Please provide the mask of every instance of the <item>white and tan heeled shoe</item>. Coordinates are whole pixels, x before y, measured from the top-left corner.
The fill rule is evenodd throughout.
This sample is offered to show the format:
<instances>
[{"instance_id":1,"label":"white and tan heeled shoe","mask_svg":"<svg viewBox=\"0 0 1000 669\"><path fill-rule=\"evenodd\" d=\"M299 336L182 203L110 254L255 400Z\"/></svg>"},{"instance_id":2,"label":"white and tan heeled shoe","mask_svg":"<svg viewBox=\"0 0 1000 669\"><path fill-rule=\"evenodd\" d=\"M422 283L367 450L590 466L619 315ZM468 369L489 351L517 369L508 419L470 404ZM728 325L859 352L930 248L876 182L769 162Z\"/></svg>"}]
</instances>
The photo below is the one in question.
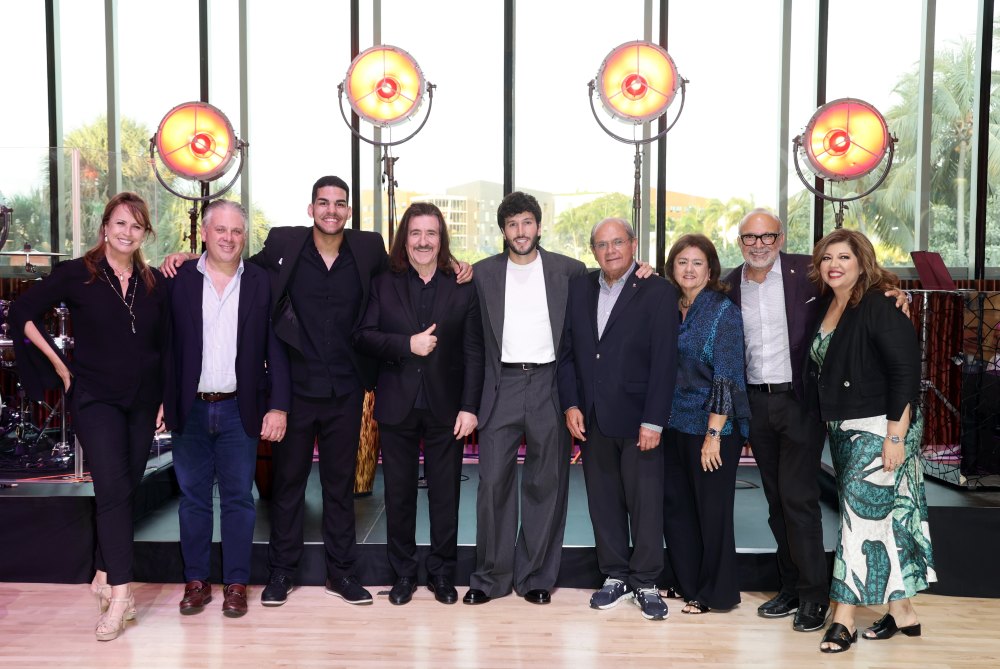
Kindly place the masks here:
<instances>
[{"instance_id":1,"label":"white and tan heeled shoe","mask_svg":"<svg viewBox=\"0 0 1000 669\"><path fill-rule=\"evenodd\" d=\"M100 616L95 629L96 639L100 641L109 641L117 638L124 628L126 622L136 619L136 610L133 593L123 598L110 598L107 611ZM117 604L124 604L119 615L113 613Z\"/></svg>"}]
</instances>

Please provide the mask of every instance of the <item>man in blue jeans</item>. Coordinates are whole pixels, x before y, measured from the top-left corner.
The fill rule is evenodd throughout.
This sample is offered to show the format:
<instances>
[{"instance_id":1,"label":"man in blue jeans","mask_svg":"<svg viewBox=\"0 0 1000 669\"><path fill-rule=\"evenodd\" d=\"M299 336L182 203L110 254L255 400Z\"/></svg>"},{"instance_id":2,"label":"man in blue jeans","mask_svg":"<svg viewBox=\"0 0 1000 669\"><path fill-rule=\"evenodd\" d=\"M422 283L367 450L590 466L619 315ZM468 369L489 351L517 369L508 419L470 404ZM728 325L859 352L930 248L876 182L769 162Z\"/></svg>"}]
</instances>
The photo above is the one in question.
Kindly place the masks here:
<instances>
[{"instance_id":1,"label":"man in blue jeans","mask_svg":"<svg viewBox=\"0 0 1000 669\"><path fill-rule=\"evenodd\" d=\"M247 211L236 202L218 200L205 207L201 231L206 250L202 257L185 262L170 283L173 330L173 349L165 403L165 418L174 435L173 463L182 493L179 510L181 545L187 584L179 606L181 614L197 614L211 601L210 552L213 530L213 482L218 481L221 512L223 612L229 618L245 615L255 514L252 492L258 439L278 441L284 437L287 411L290 404L290 383L287 357L270 324L270 284L265 270L243 262L241 256L248 232Z\"/></svg>"}]
</instances>

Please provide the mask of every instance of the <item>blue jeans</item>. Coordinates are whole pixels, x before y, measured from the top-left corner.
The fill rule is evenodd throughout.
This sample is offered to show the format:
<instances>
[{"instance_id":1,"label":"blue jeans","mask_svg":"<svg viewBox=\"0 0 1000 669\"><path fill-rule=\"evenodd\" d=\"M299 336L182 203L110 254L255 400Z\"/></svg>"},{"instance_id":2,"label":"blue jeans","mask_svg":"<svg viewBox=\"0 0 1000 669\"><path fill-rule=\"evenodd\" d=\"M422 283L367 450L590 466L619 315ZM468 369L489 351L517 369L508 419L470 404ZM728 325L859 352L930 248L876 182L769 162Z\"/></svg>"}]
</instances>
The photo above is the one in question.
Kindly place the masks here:
<instances>
[{"instance_id":1,"label":"blue jeans","mask_svg":"<svg viewBox=\"0 0 1000 669\"><path fill-rule=\"evenodd\" d=\"M182 494L179 507L180 534L186 581L208 580L210 573L210 550L213 532L213 481L218 480L221 515L223 584L248 584L250 575L250 564L255 518L255 507L252 495L258 437L250 437L245 432L235 399L212 403L196 399L187 417L182 434L173 434L173 463Z\"/></svg>"}]
</instances>

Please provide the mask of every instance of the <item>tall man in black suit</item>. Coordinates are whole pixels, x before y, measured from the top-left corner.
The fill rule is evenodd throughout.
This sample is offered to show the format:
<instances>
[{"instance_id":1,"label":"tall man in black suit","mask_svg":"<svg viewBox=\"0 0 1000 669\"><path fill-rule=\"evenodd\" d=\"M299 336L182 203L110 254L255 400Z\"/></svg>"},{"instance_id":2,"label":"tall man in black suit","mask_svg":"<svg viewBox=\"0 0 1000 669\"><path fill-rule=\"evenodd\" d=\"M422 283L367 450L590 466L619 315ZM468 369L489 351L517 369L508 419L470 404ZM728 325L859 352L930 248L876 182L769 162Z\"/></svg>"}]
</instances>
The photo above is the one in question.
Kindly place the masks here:
<instances>
[{"instance_id":1,"label":"tall man in black suit","mask_svg":"<svg viewBox=\"0 0 1000 669\"><path fill-rule=\"evenodd\" d=\"M486 352L485 380L479 414L479 482L477 502L477 561L464 602L476 605L515 591L531 603L547 604L558 575L566 518L571 441L559 408L554 365L562 337L569 281L587 272L582 262L539 248L542 214L536 198L520 191L505 196L497 211L497 219L505 241L506 251L476 263L474 281L480 301ZM527 446L518 495L517 453L523 436Z\"/></svg>"},{"instance_id":2,"label":"tall man in black suit","mask_svg":"<svg viewBox=\"0 0 1000 669\"><path fill-rule=\"evenodd\" d=\"M818 286L808 279L811 257L780 252L786 237L781 221L765 208L748 212L739 225L740 245L746 263L726 276L731 298L741 308L744 324L748 393L751 409L750 440L769 507L769 524L776 541L781 588L777 595L758 608L758 614L768 619L795 614L792 628L800 632L822 629L829 607L829 574L823 542L819 480L820 460L825 440L825 428L818 416L809 413L803 398L802 374L812 335L821 316Z\"/></svg>"},{"instance_id":3,"label":"tall man in black suit","mask_svg":"<svg viewBox=\"0 0 1000 669\"><path fill-rule=\"evenodd\" d=\"M447 228L441 211L431 203L414 203L403 213L390 256L390 271L375 279L365 314L353 338L360 351L380 360L374 415L380 428L386 508L389 561L397 577L388 597L392 604L401 605L409 602L416 587L418 566L415 536L418 469L422 440L430 519L431 545L427 560L428 586L440 603L453 604L458 600L454 582L457 557L458 508L464 438L474 431L483 382L483 339L477 295L474 286L453 282Z\"/></svg>"},{"instance_id":4,"label":"tall man in black suit","mask_svg":"<svg viewBox=\"0 0 1000 669\"><path fill-rule=\"evenodd\" d=\"M598 222L591 234L591 246L601 271L571 280L558 371L559 396L569 432L581 442L585 480L599 566L606 579L603 587L591 597L591 608L609 609L624 599L633 599L646 619L663 620L669 614L654 582L663 567L662 515L663 511L663 454L659 444L662 430L669 418L677 372L678 300L677 290L660 276L642 280L635 277L637 241L630 223L614 218Z\"/></svg>"},{"instance_id":5,"label":"tall man in black suit","mask_svg":"<svg viewBox=\"0 0 1000 669\"><path fill-rule=\"evenodd\" d=\"M238 618L247 612L246 587L249 581L255 510L252 492L258 439L282 440L291 398L287 357L270 324L270 283L265 271L240 259L248 231L247 211L238 203L217 199L202 212L202 237L207 251L198 259L183 263L170 285L173 328L173 374L168 376L164 402L166 423L174 430L173 461L181 491L179 519L187 585L179 607L182 614L199 613L212 598L209 579L213 518L212 483L217 480L220 500L224 595L223 614Z\"/></svg>"},{"instance_id":6,"label":"tall man in black suit","mask_svg":"<svg viewBox=\"0 0 1000 669\"><path fill-rule=\"evenodd\" d=\"M356 543L353 486L365 388L375 387L376 361L357 353L351 345L351 335L365 311L372 279L387 268L387 254L380 234L346 228L351 213L348 184L336 176L325 176L315 182L307 212L314 222L313 227L272 227L262 249L249 260L268 270L272 283L274 329L281 340L288 346L293 392L286 436L273 451L274 478L269 551L270 579L260 598L264 606L278 606L285 602L303 550L304 493L312 464L314 445L318 445L323 504L322 533L326 555L327 581L326 592L353 604L370 604L373 598L355 577Z\"/></svg>"}]
</instances>

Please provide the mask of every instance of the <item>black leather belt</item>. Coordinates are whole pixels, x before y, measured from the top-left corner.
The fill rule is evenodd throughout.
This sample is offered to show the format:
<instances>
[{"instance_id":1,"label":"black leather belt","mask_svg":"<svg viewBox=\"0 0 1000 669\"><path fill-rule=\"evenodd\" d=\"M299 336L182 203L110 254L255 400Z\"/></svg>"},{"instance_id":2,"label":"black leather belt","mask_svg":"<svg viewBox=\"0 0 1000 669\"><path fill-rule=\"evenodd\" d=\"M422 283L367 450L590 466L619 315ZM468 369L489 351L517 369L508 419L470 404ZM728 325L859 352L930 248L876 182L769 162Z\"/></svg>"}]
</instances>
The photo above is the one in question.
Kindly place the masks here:
<instances>
[{"instance_id":1,"label":"black leather belt","mask_svg":"<svg viewBox=\"0 0 1000 669\"><path fill-rule=\"evenodd\" d=\"M212 403L223 401L235 398L238 392L234 391L232 392L208 392L206 393L200 392L196 394L197 399L207 402Z\"/></svg>"},{"instance_id":2,"label":"black leather belt","mask_svg":"<svg viewBox=\"0 0 1000 669\"><path fill-rule=\"evenodd\" d=\"M786 383L768 384L747 384L747 389L767 393L780 393L792 391L792 382L784 382Z\"/></svg>"},{"instance_id":3,"label":"black leather belt","mask_svg":"<svg viewBox=\"0 0 1000 669\"><path fill-rule=\"evenodd\" d=\"M554 360L553 362L543 363L524 363L502 362L501 363L502 368L517 369L524 371L532 370L548 366L554 364Z\"/></svg>"}]
</instances>

